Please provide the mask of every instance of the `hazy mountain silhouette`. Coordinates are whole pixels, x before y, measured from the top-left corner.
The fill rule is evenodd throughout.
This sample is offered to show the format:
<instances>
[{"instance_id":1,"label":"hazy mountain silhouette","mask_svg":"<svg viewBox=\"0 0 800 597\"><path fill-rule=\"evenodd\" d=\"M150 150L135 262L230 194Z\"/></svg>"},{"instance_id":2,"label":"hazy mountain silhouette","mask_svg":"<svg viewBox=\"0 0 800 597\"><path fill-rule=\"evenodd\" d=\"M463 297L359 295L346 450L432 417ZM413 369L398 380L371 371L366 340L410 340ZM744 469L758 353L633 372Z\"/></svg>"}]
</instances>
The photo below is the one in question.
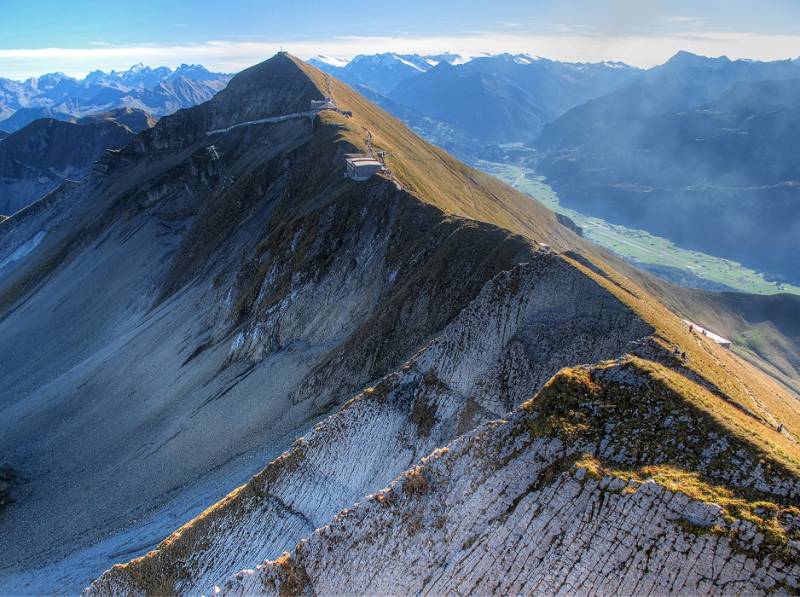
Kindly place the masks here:
<instances>
[{"instance_id":1,"label":"hazy mountain silhouette","mask_svg":"<svg viewBox=\"0 0 800 597\"><path fill-rule=\"evenodd\" d=\"M681 53L664 65L647 72L624 88L571 110L544 128L535 144L543 155L536 163L566 205L614 222L646 229L683 245L734 259L759 269L800 281L800 249L796 240L800 234L800 136L800 61L766 63L707 58Z\"/></svg>"}]
</instances>

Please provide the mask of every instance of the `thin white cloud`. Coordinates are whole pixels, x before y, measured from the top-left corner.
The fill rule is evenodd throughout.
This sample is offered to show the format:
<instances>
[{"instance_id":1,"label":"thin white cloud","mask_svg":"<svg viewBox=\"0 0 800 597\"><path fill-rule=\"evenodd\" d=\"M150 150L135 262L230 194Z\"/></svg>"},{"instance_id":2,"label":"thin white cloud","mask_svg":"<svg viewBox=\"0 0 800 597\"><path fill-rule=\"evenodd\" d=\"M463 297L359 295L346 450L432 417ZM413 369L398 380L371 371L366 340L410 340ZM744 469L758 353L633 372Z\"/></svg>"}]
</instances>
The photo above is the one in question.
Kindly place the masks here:
<instances>
[{"instance_id":1,"label":"thin white cloud","mask_svg":"<svg viewBox=\"0 0 800 597\"><path fill-rule=\"evenodd\" d=\"M472 55L506 52L535 54L558 60L585 62L589 61L618 60L644 67L662 63L680 49L712 56L725 54L732 58L749 58L765 60L787 58L787 48L800 48L800 35L770 35L742 32L706 32L690 31L659 36L584 34L569 32L540 35L506 30L501 32L491 31L455 36L407 37L375 36L346 36L323 40L230 41L216 40L190 44L121 46L117 45L93 45L82 48L38 48L0 49L0 75L17 79L58 70L77 76L98 68L105 70L124 68L138 62L154 65L176 66L184 62L201 63L212 69L233 72L263 60L283 48L303 58L319 54L348 58L360 53L393 52L436 53L451 51Z\"/></svg>"}]
</instances>

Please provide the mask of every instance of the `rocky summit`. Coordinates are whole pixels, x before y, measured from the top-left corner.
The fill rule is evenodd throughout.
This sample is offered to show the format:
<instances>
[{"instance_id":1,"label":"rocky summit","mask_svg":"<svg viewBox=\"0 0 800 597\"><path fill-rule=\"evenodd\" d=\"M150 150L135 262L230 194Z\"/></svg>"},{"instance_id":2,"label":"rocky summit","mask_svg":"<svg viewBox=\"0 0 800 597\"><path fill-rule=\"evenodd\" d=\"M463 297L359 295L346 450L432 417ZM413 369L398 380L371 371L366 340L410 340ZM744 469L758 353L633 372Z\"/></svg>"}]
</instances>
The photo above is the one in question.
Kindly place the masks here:
<instances>
[{"instance_id":1,"label":"rocky summit","mask_svg":"<svg viewBox=\"0 0 800 597\"><path fill-rule=\"evenodd\" d=\"M660 287L580 238L568 224L530 198L448 156L342 83L284 52L235 76L226 88L206 103L167 116L117 151L106 152L81 182L70 182L0 224L0 337L2 402L0 452L15 472L10 503L0 517L0 592L104 595L426 593L796 593L800 588L800 404L790 391L708 337L694 333L663 304ZM380 160L379 172L360 182L344 176L353 153Z\"/></svg>"}]
</instances>

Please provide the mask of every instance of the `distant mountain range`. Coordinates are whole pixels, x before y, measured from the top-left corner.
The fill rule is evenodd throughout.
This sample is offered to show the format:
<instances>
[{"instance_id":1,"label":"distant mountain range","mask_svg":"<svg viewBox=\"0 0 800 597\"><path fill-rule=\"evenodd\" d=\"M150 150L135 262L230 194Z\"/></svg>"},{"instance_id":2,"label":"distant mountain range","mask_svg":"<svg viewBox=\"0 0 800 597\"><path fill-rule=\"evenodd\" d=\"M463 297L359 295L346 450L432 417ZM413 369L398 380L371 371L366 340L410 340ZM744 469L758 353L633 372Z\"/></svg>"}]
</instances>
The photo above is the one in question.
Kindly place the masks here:
<instances>
[{"instance_id":1,"label":"distant mountain range","mask_svg":"<svg viewBox=\"0 0 800 597\"><path fill-rule=\"evenodd\" d=\"M125 71L95 71L80 80L58 72L19 82L0 77L0 214L13 214L59 186L64 180L82 178L105 150L122 148L135 134L154 125L158 117L207 101L227 85L230 75L212 72L199 65L182 65L175 70L165 67L152 68L139 64Z\"/></svg>"},{"instance_id":2,"label":"distant mountain range","mask_svg":"<svg viewBox=\"0 0 800 597\"><path fill-rule=\"evenodd\" d=\"M466 58L457 54L428 55L386 54L359 56L347 63L324 57L310 60L312 64L353 86L370 99L401 118L432 140L462 155L473 153L475 144L532 141L543 126L573 107L614 90L642 71L617 61L587 64L559 62L523 54L504 54Z\"/></svg>"},{"instance_id":3,"label":"distant mountain range","mask_svg":"<svg viewBox=\"0 0 800 597\"><path fill-rule=\"evenodd\" d=\"M498 56L482 57L455 66L444 61L420 76L405 80L389 93L390 99L440 121L448 123L467 136L479 141L495 143L531 141L542 127L571 108L616 89L639 73L639 69L620 63L608 63L580 64L559 62L522 55L503 54Z\"/></svg>"},{"instance_id":4,"label":"distant mountain range","mask_svg":"<svg viewBox=\"0 0 800 597\"><path fill-rule=\"evenodd\" d=\"M385 53L372 55L359 55L348 61L322 56L312 58L309 63L354 87L363 86L374 92L385 95L389 93L404 81L426 72L441 63L449 64L466 60L462 56L455 54L426 55Z\"/></svg>"},{"instance_id":5,"label":"distant mountain range","mask_svg":"<svg viewBox=\"0 0 800 597\"><path fill-rule=\"evenodd\" d=\"M228 74L212 72L199 65L182 65L175 70L165 67L152 68L139 64L125 71L94 71L82 79L76 79L60 73L53 73L21 81L0 78L0 129L10 132L18 130L38 118L51 118L66 120L73 116L82 116L92 112L106 111L122 107L136 108L160 116L206 101L225 86L230 78Z\"/></svg>"},{"instance_id":6,"label":"distant mountain range","mask_svg":"<svg viewBox=\"0 0 800 597\"><path fill-rule=\"evenodd\" d=\"M750 266L800 282L800 130L800 60L764 62L707 58L681 52L665 64L648 71L615 92L578 106L546 126L534 144L541 154L535 167L547 176L564 203L576 209L618 223L649 230L685 246L738 260Z\"/></svg>"}]
</instances>

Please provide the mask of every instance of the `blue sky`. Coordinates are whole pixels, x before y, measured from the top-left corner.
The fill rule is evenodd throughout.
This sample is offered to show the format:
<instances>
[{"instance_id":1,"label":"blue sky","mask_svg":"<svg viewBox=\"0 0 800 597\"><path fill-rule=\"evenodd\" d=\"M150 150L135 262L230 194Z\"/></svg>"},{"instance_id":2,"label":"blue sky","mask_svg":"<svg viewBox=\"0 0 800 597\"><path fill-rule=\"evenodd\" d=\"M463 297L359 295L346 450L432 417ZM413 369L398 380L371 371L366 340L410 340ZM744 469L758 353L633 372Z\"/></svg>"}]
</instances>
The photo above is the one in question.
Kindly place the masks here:
<instances>
[{"instance_id":1,"label":"blue sky","mask_svg":"<svg viewBox=\"0 0 800 597\"><path fill-rule=\"evenodd\" d=\"M447 50L471 54L511 51L575 61L620 60L646 67L661 62L681 48L712 55L766 59L794 57L800 53L800 3L796 0L672 0L498 0L477 2L466 0L416 0L363 2L290 0L220 0L119 2L108 0L0 0L0 76L20 78L58 70L79 76L93 69L123 68L140 61L147 64L175 66L183 62L198 62L215 69L233 71L264 59L282 47L304 58L320 53L348 58L358 53L385 51L438 53Z\"/></svg>"}]
</instances>

